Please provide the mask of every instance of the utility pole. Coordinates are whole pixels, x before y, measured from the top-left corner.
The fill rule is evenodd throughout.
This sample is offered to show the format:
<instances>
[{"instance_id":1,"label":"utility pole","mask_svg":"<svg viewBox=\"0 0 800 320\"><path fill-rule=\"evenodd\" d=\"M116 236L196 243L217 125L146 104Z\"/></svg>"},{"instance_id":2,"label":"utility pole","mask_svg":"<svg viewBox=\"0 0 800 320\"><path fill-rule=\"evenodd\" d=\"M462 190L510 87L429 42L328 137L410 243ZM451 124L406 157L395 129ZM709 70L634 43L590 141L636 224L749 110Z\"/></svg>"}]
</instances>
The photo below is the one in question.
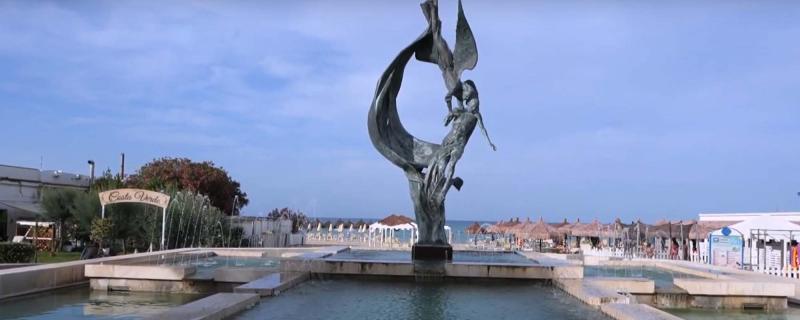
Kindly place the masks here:
<instances>
[{"instance_id":1,"label":"utility pole","mask_svg":"<svg viewBox=\"0 0 800 320\"><path fill-rule=\"evenodd\" d=\"M125 153L121 153L121 163L120 176L120 180L124 180L125 176Z\"/></svg>"}]
</instances>

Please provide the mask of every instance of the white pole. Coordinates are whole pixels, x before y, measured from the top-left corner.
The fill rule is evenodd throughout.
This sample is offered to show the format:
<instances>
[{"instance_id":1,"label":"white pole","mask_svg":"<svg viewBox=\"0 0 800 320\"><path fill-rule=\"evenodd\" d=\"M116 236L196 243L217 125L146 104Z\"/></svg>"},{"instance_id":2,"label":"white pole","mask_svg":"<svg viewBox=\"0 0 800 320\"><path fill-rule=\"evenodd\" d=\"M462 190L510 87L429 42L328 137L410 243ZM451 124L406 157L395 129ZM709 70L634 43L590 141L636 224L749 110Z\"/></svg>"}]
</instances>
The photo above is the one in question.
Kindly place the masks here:
<instances>
[{"instance_id":1,"label":"white pole","mask_svg":"<svg viewBox=\"0 0 800 320\"><path fill-rule=\"evenodd\" d=\"M104 219L105 207L105 205L104 205L100 208L102 208L101 211L101 218Z\"/></svg>"},{"instance_id":2,"label":"white pole","mask_svg":"<svg viewBox=\"0 0 800 320\"><path fill-rule=\"evenodd\" d=\"M163 207L162 210L162 221L161 240L161 244L160 249L162 250L166 249L164 248L165 242L165 227L166 207Z\"/></svg>"}]
</instances>

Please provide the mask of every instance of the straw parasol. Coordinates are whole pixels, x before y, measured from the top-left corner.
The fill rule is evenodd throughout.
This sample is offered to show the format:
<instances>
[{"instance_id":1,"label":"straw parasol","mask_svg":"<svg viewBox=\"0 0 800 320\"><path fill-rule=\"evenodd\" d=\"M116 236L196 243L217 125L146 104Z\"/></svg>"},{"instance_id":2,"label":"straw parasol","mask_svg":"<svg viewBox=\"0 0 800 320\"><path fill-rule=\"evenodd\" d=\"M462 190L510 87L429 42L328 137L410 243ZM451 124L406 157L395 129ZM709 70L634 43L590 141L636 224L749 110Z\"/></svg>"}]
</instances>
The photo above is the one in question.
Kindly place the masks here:
<instances>
[{"instance_id":1,"label":"straw parasol","mask_svg":"<svg viewBox=\"0 0 800 320\"><path fill-rule=\"evenodd\" d=\"M515 236L520 237L523 235L523 229L533 225L533 224L530 220L530 218L526 218L526 221L522 223L518 223L510 226L506 228L506 233L514 234Z\"/></svg>"},{"instance_id":2,"label":"straw parasol","mask_svg":"<svg viewBox=\"0 0 800 320\"><path fill-rule=\"evenodd\" d=\"M684 238L688 235L691 227L695 222L693 220L683 221L668 221L662 219L654 225L649 227L647 233L647 237L650 238L656 237L661 238L680 238L682 230Z\"/></svg>"},{"instance_id":3,"label":"straw parasol","mask_svg":"<svg viewBox=\"0 0 800 320\"><path fill-rule=\"evenodd\" d=\"M688 233L688 238L694 240L707 238L709 233L722 228L741 222L742 221L701 221L691 226L691 227Z\"/></svg>"},{"instance_id":4,"label":"straw parasol","mask_svg":"<svg viewBox=\"0 0 800 320\"><path fill-rule=\"evenodd\" d=\"M511 229L512 228L517 225L520 224L518 217L516 220L512 219L507 222L499 221L498 223L487 228L487 232L494 233L502 234L509 233Z\"/></svg>"},{"instance_id":5,"label":"straw parasol","mask_svg":"<svg viewBox=\"0 0 800 320\"><path fill-rule=\"evenodd\" d=\"M578 218L575 223L571 224L567 223L567 224L562 226L557 229L557 232L566 236L572 236L573 234L573 230L576 229L580 229L585 224L581 223L581 222L579 218Z\"/></svg>"},{"instance_id":6,"label":"straw parasol","mask_svg":"<svg viewBox=\"0 0 800 320\"><path fill-rule=\"evenodd\" d=\"M485 231L478 222L474 222L474 223L465 228L465 232L468 234L472 235L485 232Z\"/></svg>"},{"instance_id":7,"label":"straw parasol","mask_svg":"<svg viewBox=\"0 0 800 320\"><path fill-rule=\"evenodd\" d=\"M601 236L601 230L602 226L599 221L595 220L589 224L584 224L576 226L571 229L571 233L573 236L588 237L597 237Z\"/></svg>"},{"instance_id":8,"label":"straw parasol","mask_svg":"<svg viewBox=\"0 0 800 320\"><path fill-rule=\"evenodd\" d=\"M561 222L553 223L549 223L549 225L555 229L561 228L561 227L570 225L566 218Z\"/></svg>"},{"instance_id":9,"label":"straw parasol","mask_svg":"<svg viewBox=\"0 0 800 320\"><path fill-rule=\"evenodd\" d=\"M545 240L553 238L559 236L555 228L544 222L541 216L539 220L536 224L526 224L520 231L526 238L530 239L541 240Z\"/></svg>"}]
</instances>

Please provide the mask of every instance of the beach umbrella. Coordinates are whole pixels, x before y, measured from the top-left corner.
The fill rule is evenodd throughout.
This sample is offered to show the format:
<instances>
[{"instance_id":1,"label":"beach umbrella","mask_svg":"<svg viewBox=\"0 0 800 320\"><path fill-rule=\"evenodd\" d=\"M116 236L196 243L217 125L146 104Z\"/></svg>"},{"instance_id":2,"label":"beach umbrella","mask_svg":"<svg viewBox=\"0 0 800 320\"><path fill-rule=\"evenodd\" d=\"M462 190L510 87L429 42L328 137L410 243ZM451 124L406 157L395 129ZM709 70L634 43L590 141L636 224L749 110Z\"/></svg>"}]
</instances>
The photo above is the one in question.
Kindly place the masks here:
<instances>
[{"instance_id":1,"label":"beach umbrella","mask_svg":"<svg viewBox=\"0 0 800 320\"><path fill-rule=\"evenodd\" d=\"M521 230L521 233L525 235L528 239L543 240L547 240L559 235L558 234L555 228L544 222L541 216L537 223L526 224Z\"/></svg>"},{"instance_id":2,"label":"beach umbrella","mask_svg":"<svg viewBox=\"0 0 800 320\"><path fill-rule=\"evenodd\" d=\"M580 224L578 221L571 229L571 235L575 236L586 237L599 237L601 232L601 224L595 219L592 223L586 224Z\"/></svg>"},{"instance_id":3,"label":"beach umbrella","mask_svg":"<svg viewBox=\"0 0 800 320\"><path fill-rule=\"evenodd\" d=\"M688 234L688 238L694 240L699 240L708 238L708 234L716 230L741 222L742 221L700 221L690 226Z\"/></svg>"},{"instance_id":4,"label":"beach umbrella","mask_svg":"<svg viewBox=\"0 0 800 320\"><path fill-rule=\"evenodd\" d=\"M480 233L483 231L484 231L480 224L479 224L476 222L474 222L474 223L465 228L465 232L472 235Z\"/></svg>"}]
</instances>

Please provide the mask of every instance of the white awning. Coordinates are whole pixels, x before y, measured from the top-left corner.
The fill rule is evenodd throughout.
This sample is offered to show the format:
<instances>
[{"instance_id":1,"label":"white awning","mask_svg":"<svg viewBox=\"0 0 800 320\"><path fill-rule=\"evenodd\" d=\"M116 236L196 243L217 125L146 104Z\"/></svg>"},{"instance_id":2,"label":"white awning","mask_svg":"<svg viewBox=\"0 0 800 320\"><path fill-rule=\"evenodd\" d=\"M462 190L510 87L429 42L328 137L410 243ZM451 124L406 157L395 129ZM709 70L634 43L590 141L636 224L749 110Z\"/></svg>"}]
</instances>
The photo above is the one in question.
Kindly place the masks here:
<instances>
[{"instance_id":1,"label":"white awning","mask_svg":"<svg viewBox=\"0 0 800 320\"><path fill-rule=\"evenodd\" d=\"M27 226L34 226L45 227L49 227L54 224L54 222L50 222L40 221L39 222L33 221L16 221L17 226L18 225Z\"/></svg>"}]
</instances>

